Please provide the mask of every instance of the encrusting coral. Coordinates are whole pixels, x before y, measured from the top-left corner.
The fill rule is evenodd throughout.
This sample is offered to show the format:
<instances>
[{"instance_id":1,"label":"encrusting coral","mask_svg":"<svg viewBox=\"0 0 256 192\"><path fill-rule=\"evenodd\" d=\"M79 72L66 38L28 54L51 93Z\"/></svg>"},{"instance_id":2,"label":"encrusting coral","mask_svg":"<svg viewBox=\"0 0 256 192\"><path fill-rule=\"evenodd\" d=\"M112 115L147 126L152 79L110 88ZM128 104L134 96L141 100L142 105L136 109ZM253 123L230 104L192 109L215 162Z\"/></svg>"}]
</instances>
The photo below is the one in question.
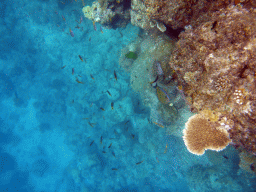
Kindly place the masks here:
<instances>
[{"instance_id":1,"label":"encrusting coral","mask_svg":"<svg viewBox=\"0 0 256 192\"><path fill-rule=\"evenodd\" d=\"M229 134L228 134L227 130L223 129L218 122L210 121L210 119L206 116L205 118L205 114L197 114L191 117L190 117L183 132L184 134L183 138L186 145L189 151L194 154L199 155L203 155L205 151L205 150L209 149L217 151L223 150L231 141L229 138Z\"/></svg>"},{"instance_id":2,"label":"encrusting coral","mask_svg":"<svg viewBox=\"0 0 256 192\"><path fill-rule=\"evenodd\" d=\"M146 13L151 21L157 21L166 25L170 26L174 29L183 28L187 25L191 25L192 27L196 27L203 23L208 21L212 14L212 13L224 8L228 7L230 5L236 5L240 3L245 6L256 6L256 2L253 0L213 0L215 1L203 0L198 1L192 0L191 1L185 0L144 0L143 2L146 9Z\"/></svg>"},{"instance_id":3,"label":"encrusting coral","mask_svg":"<svg viewBox=\"0 0 256 192\"><path fill-rule=\"evenodd\" d=\"M92 3L92 6L87 6L83 7L82 12L83 12L85 17L93 21L94 23L97 22L103 25L107 28L120 27L125 27L128 23L130 19L130 15L128 10L126 10L123 3L115 3L114 1L102 0L100 1L96 1Z\"/></svg>"},{"instance_id":4,"label":"encrusting coral","mask_svg":"<svg viewBox=\"0 0 256 192\"><path fill-rule=\"evenodd\" d=\"M243 151L239 154L240 160L239 167L249 173L254 174L256 175L256 157L252 155L245 151Z\"/></svg>"},{"instance_id":5,"label":"encrusting coral","mask_svg":"<svg viewBox=\"0 0 256 192\"><path fill-rule=\"evenodd\" d=\"M170 59L170 66L177 73L179 84L183 91L190 105L192 112L199 112L207 109L208 110L220 113L219 119L222 126L226 128L229 133L233 145L242 147L252 154L256 155L256 65L256 13L255 9L250 9L237 5L226 8L214 13L209 21L202 24L195 28L188 28L180 34L180 38Z\"/></svg>"}]
</instances>

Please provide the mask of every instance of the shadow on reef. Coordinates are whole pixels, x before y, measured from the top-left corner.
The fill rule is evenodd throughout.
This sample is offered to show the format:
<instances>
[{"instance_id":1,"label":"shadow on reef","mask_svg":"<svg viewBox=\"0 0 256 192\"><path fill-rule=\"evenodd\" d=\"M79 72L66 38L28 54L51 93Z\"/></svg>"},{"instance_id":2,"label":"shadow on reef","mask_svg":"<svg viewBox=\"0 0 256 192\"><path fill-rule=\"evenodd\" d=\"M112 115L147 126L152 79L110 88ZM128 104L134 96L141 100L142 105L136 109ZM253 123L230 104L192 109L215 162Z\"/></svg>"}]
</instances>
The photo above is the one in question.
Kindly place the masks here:
<instances>
[{"instance_id":1,"label":"shadow on reef","mask_svg":"<svg viewBox=\"0 0 256 192\"><path fill-rule=\"evenodd\" d=\"M173 29L171 26L165 25L166 29L166 31L164 33L168 36L173 39L179 39L179 37L180 33L184 31L184 28Z\"/></svg>"}]
</instances>

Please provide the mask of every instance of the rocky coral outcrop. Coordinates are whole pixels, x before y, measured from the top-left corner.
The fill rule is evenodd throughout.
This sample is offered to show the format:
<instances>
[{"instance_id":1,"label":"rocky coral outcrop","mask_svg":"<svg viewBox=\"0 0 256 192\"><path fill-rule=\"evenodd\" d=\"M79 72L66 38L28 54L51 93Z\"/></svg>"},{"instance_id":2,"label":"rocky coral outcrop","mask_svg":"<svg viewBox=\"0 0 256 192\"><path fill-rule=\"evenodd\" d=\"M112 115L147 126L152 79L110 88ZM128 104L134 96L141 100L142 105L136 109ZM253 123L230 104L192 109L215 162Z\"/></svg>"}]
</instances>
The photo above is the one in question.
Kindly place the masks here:
<instances>
[{"instance_id":1,"label":"rocky coral outcrop","mask_svg":"<svg viewBox=\"0 0 256 192\"><path fill-rule=\"evenodd\" d=\"M132 0L131 3L131 8L130 12L131 18L131 24L139 27L143 29L147 29L156 28L160 31L165 33L166 29L165 25L161 22L156 20L157 19L150 18L148 14L148 10L143 0Z\"/></svg>"},{"instance_id":2,"label":"rocky coral outcrop","mask_svg":"<svg viewBox=\"0 0 256 192\"><path fill-rule=\"evenodd\" d=\"M119 27L125 27L128 23L130 20L130 14L128 10L124 7L124 3L119 1L119 3L114 1L106 1L102 0L100 1L96 1L92 3L92 6L87 6L83 7L82 12L83 12L85 17L93 21L94 23L97 22L103 25L108 28Z\"/></svg>"},{"instance_id":3,"label":"rocky coral outcrop","mask_svg":"<svg viewBox=\"0 0 256 192\"><path fill-rule=\"evenodd\" d=\"M199 112L206 109L220 113L219 120L222 124L228 130L233 143L246 149L251 153L256 154L256 82L255 78L256 70L256 13L255 9L247 9L238 4L237 6L230 6L213 14L210 20L193 29L188 27L185 32L181 33L180 38L170 60L170 67L176 71L178 77L179 83L182 87L193 112Z\"/></svg>"},{"instance_id":4,"label":"rocky coral outcrop","mask_svg":"<svg viewBox=\"0 0 256 192\"><path fill-rule=\"evenodd\" d=\"M249 7L256 6L255 0L217 0L213 1L203 0L196 1L198 0L161 0L163 1L155 0L145 0L144 3L146 7L146 11L149 19L158 21L170 26L175 29L179 28L183 28L187 25L192 25L190 26L196 27L200 25L200 24L209 20L214 12L215 12L230 5L236 5L241 3L242 4Z\"/></svg>"}]
</instances>

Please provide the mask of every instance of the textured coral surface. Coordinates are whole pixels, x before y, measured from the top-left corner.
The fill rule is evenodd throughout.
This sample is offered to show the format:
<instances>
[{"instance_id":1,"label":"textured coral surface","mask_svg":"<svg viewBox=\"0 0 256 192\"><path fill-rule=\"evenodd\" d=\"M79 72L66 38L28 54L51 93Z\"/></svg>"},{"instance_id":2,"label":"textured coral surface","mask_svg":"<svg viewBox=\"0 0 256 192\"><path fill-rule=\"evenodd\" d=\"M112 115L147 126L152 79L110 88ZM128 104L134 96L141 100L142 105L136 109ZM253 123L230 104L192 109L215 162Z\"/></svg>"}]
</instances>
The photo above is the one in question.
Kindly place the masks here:
<instances>
[{"instance_id":1,"label":"textured coral surface","mask_svg":"<svg viewBox=\"0 0 256 192\"><path fill-rule=\"evenodd\" d=\"M254 6L255 8L256 4L254 0L217 0L213 1L205 0L162 0L163 1L155 0L145 0L144 3L147 9L147 14L149 18L163 22L165 24L169 25L174 29L178 28L182 28L187 25L191 25L196 28L200 24L209 20L213 13L221 9L221 8L225 8L229 5L236 5L240 3L244 5L249 7Z\"/></svg>"},{"instance_id":2,"label":"textured coral surface","mask_svg":"<svg viewBox=\"0 0 256 192\"><path fill-rule=\"evenodd\" d=\"M189 118L188 122L186 124L186 128L184 131L184 136L183 138L185 143L187 147L190 152L197 155L201 155L204 154L205 150L209 149L219 151L223 149L229 144L231 140L229 138L227 131L224 129L219 127L219 123L211 121L204 115L198 114L195 115Z\"/></svg>"},{"instance_id":3,"label":"textured coral surface","mask_svg":"<svg viewBox=\"0 0 256 192\"><path fill-rule=\"evenodd\" d=\"M256 157L252 155L247 153L246 151L242 151L239 155L240 159L239 167L249 173L253 175L256 174L256 168L255 170L256 162Z\"/></svg>"},{"instance_id":4,"label":"textured coral surface","mask_svg":"<svg viewBox=\"0 0 256 192\"><path fill-rule=\"evenodd\" d=\"M94 23L97 22L103 25L108 28L125 27L128 23L130 19L130 15L128 10L126 10L125 5L125 4L120 1L117 3L110 1L101 0L99 1L94 1L91 6L87 6L83 7L82 12L84 13L84 17L89 19L93 21Z\"/></svg>"},{"instance_id":5,"label":"textured coral surface","mask_svg":"<svg viewBox=\"0 0 256 192\"><path fill-rule=\"evenodd\" d=\"M213 14L210 20L193 29L188 27L185 32L181 33L180 38L170 60L170 67L175 70L178 76L180 86L182 86L185 94L191 106L192 112L199 112L206 109L212 110L220 113L219 120L224 127L229 131L230 137L235 145L241 146L256 155L256 100L256 83L255 79L256 65L256 14L255 10L246 8L239 5L235 6L230 6Z\"/></svg>"}]
</instances>

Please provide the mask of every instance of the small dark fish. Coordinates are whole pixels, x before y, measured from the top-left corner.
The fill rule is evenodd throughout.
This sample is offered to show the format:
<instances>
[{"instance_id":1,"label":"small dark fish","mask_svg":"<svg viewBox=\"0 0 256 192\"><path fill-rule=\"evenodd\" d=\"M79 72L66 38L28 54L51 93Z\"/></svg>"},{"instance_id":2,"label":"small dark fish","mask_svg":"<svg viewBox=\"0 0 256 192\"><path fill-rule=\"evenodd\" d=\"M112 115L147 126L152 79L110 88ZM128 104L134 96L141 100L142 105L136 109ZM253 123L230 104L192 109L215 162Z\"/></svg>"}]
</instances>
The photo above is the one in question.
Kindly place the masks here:
<instances>
[{"instance_id":1,"label":"small dark fish","mask_svg":"<svg viewBox=\"0 0 256 192\"><path fill-rule=\"evenodd\" d=\"M164 153L166 153L167 152L168 144L166 144L166 147Z\"/></svg>"},{"instance_id":2,"label":"small dark fish","mask_svg":"<svg viewBox=\"0 0 256 192\"><path fill-rule=\"evenodd\" d=\"M83 62L83 59L81 55L78 55L81 61Z\"/></svg>"},{"instance_id":3,"label":"small dark fish","mask_svg":"<svg viewBox=\"0 0 256 192\"><path fill-rule=\"evenodd\" d=\"M102 151L102 153L106 153L106 151Z\"/></svg>"},{"instance_id":4,"label":"small dark fish","mask_svg":"<svg viewBox=\"0 0 256 192\"><path fill-rule=\"evenodd\" d=\"M94 80L94 78L90 73L90 77Z\"/></svg>"},{"instance_id":5,"label":"small dark fish","mask_svg":"<svg viewBox=\"0 0 256 192\"><path fill-rule=\"evenodd\" d=\"M144 161L139 161L141 162L137 162L136 165L140 164Z\"/></svg>"},{"instance_id":6,"label":"small dark fish","mask_svg":"<svg viewBox=\"0 0 256 192\"><path fill-rule=\"evenodd\" d=\"M82 84L84 84L84 82L78 80L77 76L76 78L76 82Z\"/></svg>"},{"instance_id":7,"label":"small dark fish","mask_svg":"<svg viewBox=\"0 0 256 192\"><path fill-rule=\"evenodd\" d=\"M129 120L124 124L126 125L129 121Z\"/></svg>"},{"instance_id":8,"label":"small dark fish","mask_svg":"<svg viewBox=\"0 0 256 192\"><path fill-rule=\"evenodd\" d=\"M67 66L65 65L60 68L63 69Z\"/></svg>"},{"instance_id":9,"label":"small dark fish","mask_svg":"<svg viewBox=\"0 0 256 192\"><path fill-rule=\"evenodd\" d=\"M112 170L119 170L116 168L112 168Z\"/></svg>"},{"instance_id":10,"label":"small dark fish","mask_svg":"<svg viewBox=\"0 0 256 192\"><path fill-rule=\"evenodd\" d=\"M62 14L62 19L65 21L66 20L64 16Z\"/></svg>"},{"instance_id":11,"label":"small dark fish","mask_svg":"<svg viewBox=\"0 0 256 192\"><path fill-rule=\"evenodd\" d=\"M94 139L90 144L90 146L94 143Z\"/></svg>"},{"instance_id":12,"label":"small dark fish","mask_svg":"<svg viewBox=\"0 0 256 192\"><path fill-rule=\"evenodd\" d=\"M222 156L226 159L227 159L229 158L225 155Z\"/></svg>"},{"instance_id":13,"label":"small dark fish","mask_svg":"<svg viewBox=\"0 0 256 192\"><path fill-rule=\"evenodd\" d=\"M115 158L116 157L114 152L112 152L112 154Z\"/></svg>"},{"instance_id":14,"label":"small dark fish","mask_svg":"<svg viewBox=\"0 0 256 192\"><path fill-rule=\"evenodd\" d=\"M117 82L117 76L115 70L114 71L114 76Z\"/></svg>"},{"instance_id":15,"label":"small dark fish","mask_svg":"<svg viewBox=\"0 0 256 192\"><path fill-rule=\"evenodd\" d=\"M72 75L74 75L74 68L72 68Z\"/></svg>"},{"instance_id":16,"label":"small dark fish","mask_svg":"<svg viewBox=\"0 0 256 192\"><path fill-rule=\"evenodd\" d=\"M105 109L101 107L100 109L103 111L105 111Z\"/></svg>"},{"instance_id":17,"label":"small dark fish","mask_svg":"<svg viewBox=\"0 0 256 192\"><path fill-rule=\"evenodd\" d=\"M70 34L73 38L74 36L74 32L70 29L72 28L69 28Z\"/></svg>"},{"instance_id":18,"label":"small dark fish","mask_svg":"<svg viewBox=\"0 0 256 192\"><path fill-rule=\"evenodd\" d=\"M107 90L107 93L111 96L112 96L110 92Z\"/></svg>"},{"instance_id":19,"label":"small dark fish","mask_svg":"<svg viewBox=\"0 0 256 192\"><path fill-rule=\"evenodd\" d=\"M250 168L253 172L255 170L255 166L253 162L251 165L250 163Z\"/></svg>"},{"instance_id":20,"label":"small dark fish","mask_svg":"<svg viewBox=\"0 0 256 192\"><path fill-rule=\"evenodd\" d=\"M94 20L93 23L93 27L96 32L97 28Z\"/></svg>"},{"instance_id":21,"label":"small dark fish","mask_svg":"<svg viewBox=\"0 0 256 192\"><path fill-rule=\"evenodd\" d=\"M91 41L91 37L89 37L89 41Z\"/></svg>"},{"instance_id":22,"label":"small dark fish","mask_svg":"<svg viewBox=\"0 0 256 192\"><path fill-rule=\"evenodd\" d=\"M111 143L108 148L110 148L112 145L112 143Z\"/></svg>"},{"instance_id":23,"label":"small dark fish","mask_svg":"<svg viewBox=\"0 0 256 192\"><path fill-rule=\"evenodd\" d=\"M94 124L89 122L88 122L91 127L93 127Z\"/></svg>"},{"instance_id":24,"label":"small dark fish","mask_svg":"<svg viewBox=\"0 0 256 192\"><path fill-rule=\"evenodd\" d=\"M101 135L100 142L102 145L103 138Z\"/></svg>"},{"instance_id":25,"label":"small dark fish","mask_svg":"<svg viewBox=\"0 0 256 192\"><path fill-rule=\"evenodd\" d=\"M114 104L115 103L111 102L111 107L112 111L114 108Z\"/></svg>"},{"instance_id":26,"label":"small dark fish","mask_svg":"<svg viewBox=\"0 0 256 192\"><path fill-rule=\"evenodd\" d=\"M131 134L133 139L134 139L135 135L133 134Z\"/></svg>"}]
</instances>

